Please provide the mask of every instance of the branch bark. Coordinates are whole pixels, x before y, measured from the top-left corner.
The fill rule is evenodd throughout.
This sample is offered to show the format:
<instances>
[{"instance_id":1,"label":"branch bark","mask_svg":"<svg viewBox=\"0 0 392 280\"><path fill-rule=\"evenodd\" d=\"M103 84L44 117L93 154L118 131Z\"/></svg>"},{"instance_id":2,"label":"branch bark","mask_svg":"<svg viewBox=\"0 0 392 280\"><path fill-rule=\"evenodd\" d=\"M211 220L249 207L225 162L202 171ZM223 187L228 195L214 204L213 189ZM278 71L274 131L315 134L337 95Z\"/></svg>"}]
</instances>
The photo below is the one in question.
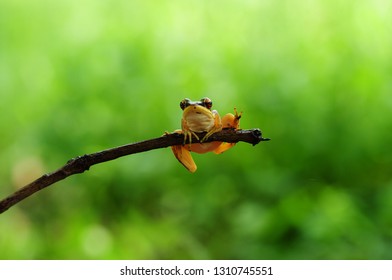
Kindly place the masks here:
<instances>
[{"instance_id":1,"label":"branch bark","mask_svg":"<svg viewBox=\"0 0 392 280\"><path fill-rule=\"evenodd\" d=\"M76 157L71 159L63 166L54 172L45 174L39 178L18 190L12 194L0 201L0 213L4 212L17 203L37 192L47 187L72 175L82 173L88 170L92 166L100 163L110 161L128 155L171 146L183 144L184 139L182 134L172 133L160 137L109 149L94 153ZM232 143L245 142L255 145L262 141L266 141L271 139L261 137L262 133L259 129L239 130L225 129L210 136L205 142L219 141ZM191 143L197 143L199 142L194 136ZM201 133L198 135L201 140L206 133Z\"/></svg>"}]
</instances>

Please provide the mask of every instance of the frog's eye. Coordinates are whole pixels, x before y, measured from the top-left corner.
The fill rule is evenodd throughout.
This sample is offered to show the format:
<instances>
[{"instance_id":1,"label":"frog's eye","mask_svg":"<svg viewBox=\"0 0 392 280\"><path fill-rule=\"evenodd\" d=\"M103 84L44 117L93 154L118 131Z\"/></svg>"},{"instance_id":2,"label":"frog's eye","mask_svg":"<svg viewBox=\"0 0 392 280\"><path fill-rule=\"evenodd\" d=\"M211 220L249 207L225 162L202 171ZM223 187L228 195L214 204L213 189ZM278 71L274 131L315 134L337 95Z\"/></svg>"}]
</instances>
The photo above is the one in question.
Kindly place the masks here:
<instances>
[{"instance_id":1,"label":"frog's eye","mask_svg":"<svg viewBox=\"0 0 392 280\"><path fill-rule=\"evenodd\" d=\"M202 105L203 106L207 108L207 109L211 109L212 106L212 102L210 98L206 97L201 99Z\"/></svg>"},{"instance_id":2,"label":"frog's eye","mask_svg":"<svg viewBox=\"0 0 392 280\"><path fill-rule=\"evenodd\" d=\"M190 99L186 98L184 99L180 102L180 106L183 111L186 107L188 107L191 101Z\"/></svg>"}]
</instances>

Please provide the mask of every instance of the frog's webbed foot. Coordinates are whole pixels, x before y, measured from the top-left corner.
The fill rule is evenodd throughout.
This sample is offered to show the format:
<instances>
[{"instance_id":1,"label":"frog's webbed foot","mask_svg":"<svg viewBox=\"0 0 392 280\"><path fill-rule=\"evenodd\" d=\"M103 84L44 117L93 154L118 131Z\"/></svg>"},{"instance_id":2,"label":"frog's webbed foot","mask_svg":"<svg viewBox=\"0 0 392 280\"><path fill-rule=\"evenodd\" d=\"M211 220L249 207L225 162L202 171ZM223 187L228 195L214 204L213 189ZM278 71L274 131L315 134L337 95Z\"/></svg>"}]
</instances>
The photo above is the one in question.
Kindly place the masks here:
<instances>
[{"instance_id":1,"label":"frog's webbed foot","mask_svg":"<svg viewBox=\"0 0 392 280\"><path fill-rule=\"evenodd\" d=\"M192 136L194 136L199 142L200 140L198 136L195 132L189 130L187 131L182 132L184 133L184 146L186 143L188 139L189 141L189 147L191 147L192 141Z\"/></svg>"},{"instance_id":2,"label":"frog's webbed foot","mask_svg":"<svg viewBox=\"0 0 392 280\"><path fill-rule=\"evenodd\" d=\"M238 112L235 106L234 110L235 114L235 118L238 122L239 120L242 116L242 112L241 111L238 115Z\"/></svg>"},{"instance_id":3,"label":"frog's webbed foot","mask_svg":"<svg viewBox=\"0 0 392 280\"><path fill-rule=\"evenodd\" d=\"M184 146L189 138L189 141L191 145L192 135L194 135L199 141L199 137L197 135L190 131L184 131L180 129L178 129L174 131L173 134L184 135L184 140L183 144ZM166 130L164 135L166 135L171 134L168 132Z\"/></svg>"}]
</instances>

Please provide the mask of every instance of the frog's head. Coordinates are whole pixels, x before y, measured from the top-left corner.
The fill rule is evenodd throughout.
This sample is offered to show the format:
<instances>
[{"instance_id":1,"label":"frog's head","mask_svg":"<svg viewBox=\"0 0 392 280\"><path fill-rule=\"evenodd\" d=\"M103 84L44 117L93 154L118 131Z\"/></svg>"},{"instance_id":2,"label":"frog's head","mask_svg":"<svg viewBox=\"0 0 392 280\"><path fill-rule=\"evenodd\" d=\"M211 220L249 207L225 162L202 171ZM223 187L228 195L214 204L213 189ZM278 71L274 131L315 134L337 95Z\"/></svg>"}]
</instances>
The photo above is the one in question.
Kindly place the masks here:
<instances>
[{"instance_id":1,"label":"frog's head","mask_svg":"<svg viewBox=\"0 0 392 280\"><path fill-rule=\"evenodd\" d=\"M212 106L212 102L210 98L206 97L205 97L198 101L192 101L188 98L183 99L180 103L180 106L182 110L184 110L189 106L201 106L206 108L210 110Z\"/></svg>"}]
</instances>

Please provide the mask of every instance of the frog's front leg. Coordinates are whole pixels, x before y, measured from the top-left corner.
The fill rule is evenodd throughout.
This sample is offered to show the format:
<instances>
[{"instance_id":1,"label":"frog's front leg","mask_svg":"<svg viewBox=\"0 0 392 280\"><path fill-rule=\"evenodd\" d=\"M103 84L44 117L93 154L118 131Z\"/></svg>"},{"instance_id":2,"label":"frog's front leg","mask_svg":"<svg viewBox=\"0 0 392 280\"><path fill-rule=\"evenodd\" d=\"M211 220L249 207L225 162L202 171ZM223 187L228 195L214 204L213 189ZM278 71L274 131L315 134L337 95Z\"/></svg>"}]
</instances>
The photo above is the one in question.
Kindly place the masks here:
<instances>
[{"instance_id":1,"label":"frog's front leg","mask_svg":"<svg viewBox=\"0 0 392 280\"><path fill-rule=\"evenodd\" d=\"M214 122L212 127L208 130L206 135L202 138L200 142L202 142L204 141L213 134L222 130L222 124L220 116L216 110L213 110L212 113L214 117Z\"/></svg>"},{"instance_id":2,"label":"frog's front leg","mask_svg":"<svg viewBox=\"0 0 392 280\"><path fill-rule=\"evenodd\" d=\"M222 119L222 127L225 129L229 128L237 130L239 127L240 119L242 115L242 112L238 114L237 110L235 107L234 110L235 115L234 115L230 113L226 114ZM229 143L223 142L218 148L214 150L215 155L216 154L220 154L235 146L235 143Z\"/></svg>"},{"instance_id":3,"label":"frog's front leg","mask_svg":"<svg viewBox=\"0 0 392 280\"><path fill-rule=\"evenodd\" d=\"M189 149L190 149L192 141L192 135L195 136L196 139L199 140L199 138L197 134L190 129L185 119L182 119L182 130L176 130L175 132L179 133L183 133L184 135L184 146L189 138ZM178 132L179 131L181 132Z\"/></svg>"}]
</instances>

